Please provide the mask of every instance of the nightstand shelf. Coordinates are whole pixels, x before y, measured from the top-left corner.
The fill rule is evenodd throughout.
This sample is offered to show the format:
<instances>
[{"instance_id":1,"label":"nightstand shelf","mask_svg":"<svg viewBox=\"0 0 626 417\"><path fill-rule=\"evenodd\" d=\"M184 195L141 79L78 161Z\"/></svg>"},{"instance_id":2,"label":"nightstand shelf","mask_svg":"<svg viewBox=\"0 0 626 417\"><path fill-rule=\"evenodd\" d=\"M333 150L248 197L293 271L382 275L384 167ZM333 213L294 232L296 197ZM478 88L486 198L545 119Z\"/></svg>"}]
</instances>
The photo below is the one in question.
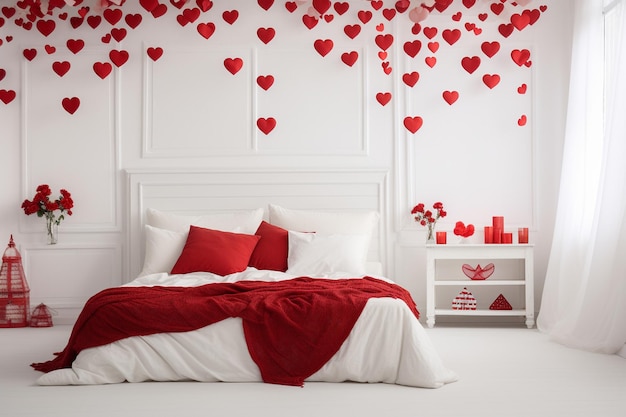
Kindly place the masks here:
<instances>
[{"instance_id":1,"label":"nightstand shelf","mask_svg":"<svg viewBox=\"0 0 626 417\"><path fill-rule=\"evenodd\" d=\"M493 244L460 244L456 245L427 245L427 327L434 327L436 316L521 316L526 318L525 323L528 328L532 328L534 324L533 245ZM484 308L479 308L475 310L456 310L448 307L451 303L444 306L437 306L437 292L447 290L456 291L455 286L459 291L466 287L478 292L482 289L509 289L523 292L524 305L520 308L514 308L510 310L492 310ZM521 262L523 272L517 274L505 271L501 276L496 272L492 277L485 280L472 280L464 276L460 270L442 272L440 267L442 262L471 262L478 260L482 262L494 262L497 271L499 263L514 261Z\"/></svg>"}]
</instances>

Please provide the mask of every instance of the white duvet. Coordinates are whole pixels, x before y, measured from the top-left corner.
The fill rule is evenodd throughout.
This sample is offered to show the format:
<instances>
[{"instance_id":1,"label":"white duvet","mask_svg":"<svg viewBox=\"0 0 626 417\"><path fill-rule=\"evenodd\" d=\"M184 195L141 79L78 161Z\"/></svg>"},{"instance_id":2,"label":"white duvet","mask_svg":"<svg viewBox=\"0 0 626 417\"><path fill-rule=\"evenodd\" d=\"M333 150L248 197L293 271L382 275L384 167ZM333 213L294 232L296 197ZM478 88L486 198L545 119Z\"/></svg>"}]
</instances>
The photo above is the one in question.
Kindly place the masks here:
<instances>
[{"instance_id":1,"label":"white duvet","mask_svg":"<svg viewBox=\"0 0 626 417\"><path fill-rule=\"evenodd\" d=\"M124 339L110 344L85 350L79 353L71 368L59 369L43 375L36 382L41 385L81 385L152 381L204 381L247 382L262 381L258 367L251 358L245 341L241 319L230 318L194 331L179 333L165 333ZM346 381L391 383L415 387L436 388L457 380L457 376L445 367L422 326L403 301L391 298L374 298L369 300L350 334L338 352L318 371L305 381L341 382ZM131 286L195 286L213 282L230 282L246 280L278 281L295 277L275 271L260 271L250 268L244 272L223 277L207 273L179 275L155 274L139 278L126 285ZM335 276L326 278L343 278Z\"/></svg>"}]
</instances>

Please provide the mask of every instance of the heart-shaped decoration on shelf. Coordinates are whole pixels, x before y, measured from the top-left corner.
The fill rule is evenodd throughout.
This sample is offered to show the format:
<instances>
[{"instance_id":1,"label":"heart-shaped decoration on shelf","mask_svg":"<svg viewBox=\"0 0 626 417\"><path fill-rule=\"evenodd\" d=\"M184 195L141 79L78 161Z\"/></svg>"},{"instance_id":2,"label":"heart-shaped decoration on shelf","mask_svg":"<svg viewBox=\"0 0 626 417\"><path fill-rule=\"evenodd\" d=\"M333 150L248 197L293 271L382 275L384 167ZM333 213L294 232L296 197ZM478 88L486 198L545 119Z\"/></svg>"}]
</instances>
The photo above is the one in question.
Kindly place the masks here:
<instances>
[{"instance_id":1,"label":"heart-shaped decoration on shelf","mask_svg":"<svg viewBox=\"0 0 626 417\"><path fill-rule=\"evenodd\" d=\"M73 115L79 107L80 105L80 100L78 97L74 97L70 98L67 97L62 99L62 105L63 107L68 113Z\"/></svg>"},{"instance_id":2,"label":"heart-shaped decoration on shelf","mask_svg":"<svg viewBox=\"0 0 626 417\"><path fill-rule=\"evenodd\" d=\"M258 118L257 121L257 126L261 132L262 132L266 135L267 135L274 129L276 125L276 120L272 117L268 117L270 118Z\"/></svg>"},{"instance_id":3,"label":"heart-shaped decoration on shelf","mask_svg":"<svg viewBox=\"0 0 626 417\"><path fill-rule=\"evenodd\" d=\"M468 264L462 264L462 270L465 275L472 280L484 280L490 277L495 271L495 267L493 263L489 263L483 269L479 263L475 268Z\"/></svg>"}]
</instances>

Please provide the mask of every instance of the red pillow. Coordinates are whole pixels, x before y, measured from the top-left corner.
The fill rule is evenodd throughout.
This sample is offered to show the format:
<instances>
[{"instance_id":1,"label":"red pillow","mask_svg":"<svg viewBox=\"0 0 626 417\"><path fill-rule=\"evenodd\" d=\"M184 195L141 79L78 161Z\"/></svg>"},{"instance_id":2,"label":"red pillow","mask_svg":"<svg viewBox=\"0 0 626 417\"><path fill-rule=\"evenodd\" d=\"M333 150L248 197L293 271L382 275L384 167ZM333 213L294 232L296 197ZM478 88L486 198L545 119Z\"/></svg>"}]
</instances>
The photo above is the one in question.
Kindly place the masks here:
<instances>
[{"instance_id":1,"label":"red pillow","mask_svg":"<svg viewBox=\"0 0 626 417\"><path fill-rule=\"evenodd\" d=\"M202 228L192 225L184 247L180 256L172 269L171 274L180 274L196 272L210 272L223 276L242 271L246 269L252 253L260 238L259 236L234 233Z\"/></svg>"},{"instance_id":2,"label":"red pillow","mask_svg":"<svg viewBox=\"0 0 626 417\"><path fill-rule=\"evenodd\" d=\"M256 236L260 236L260 240L253 252L248 265L261 270L273 270L285 272L288 267L287 261L288 257L288 231L284 229L266 222L263 220L256 232Z\"/></svg>"}]
</instances>

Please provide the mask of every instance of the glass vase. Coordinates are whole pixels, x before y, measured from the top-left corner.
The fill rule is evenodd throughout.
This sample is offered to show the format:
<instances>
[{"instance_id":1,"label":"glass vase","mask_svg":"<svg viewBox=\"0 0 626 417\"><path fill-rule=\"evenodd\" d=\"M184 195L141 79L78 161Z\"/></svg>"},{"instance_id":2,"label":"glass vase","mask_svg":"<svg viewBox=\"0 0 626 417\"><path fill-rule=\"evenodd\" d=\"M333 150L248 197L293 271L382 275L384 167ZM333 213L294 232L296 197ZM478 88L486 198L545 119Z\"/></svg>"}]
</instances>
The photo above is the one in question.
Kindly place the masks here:
<instances>
[{"instance_id":1,"label":"glass vase","mask_svg":"<svg viewBox=\"0 0 626 417\"><path fill-rule=\"evenodd\" d=\"M54 218L48 217L46 219L46 235L47 243L48 245L52 245L57 244L58 240L58 224L56 223Z\"/></svg>"},{"instance_id":2,"label":"glass vase","mask_svg":"<svg viewBox=\"0 0 626 417\"><path fill-rule=\"evenodd\" d=\"M427 226L427 235L426 244L435 244L435 224L433 223L428 223Z\"/></svg>"}]
</instances>

